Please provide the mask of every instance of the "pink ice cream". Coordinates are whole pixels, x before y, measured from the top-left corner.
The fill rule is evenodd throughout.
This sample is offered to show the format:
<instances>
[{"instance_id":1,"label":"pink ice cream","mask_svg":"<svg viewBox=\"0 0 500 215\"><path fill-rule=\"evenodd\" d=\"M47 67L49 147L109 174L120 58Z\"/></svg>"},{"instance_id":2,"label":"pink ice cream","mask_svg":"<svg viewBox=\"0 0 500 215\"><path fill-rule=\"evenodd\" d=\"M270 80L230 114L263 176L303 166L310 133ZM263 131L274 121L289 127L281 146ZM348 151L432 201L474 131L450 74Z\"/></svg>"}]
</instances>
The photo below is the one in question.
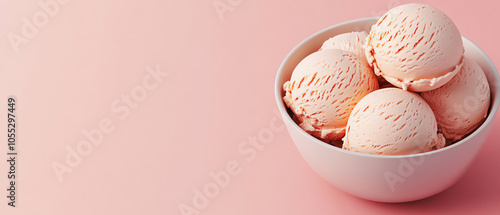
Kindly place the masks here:
<instances>
[{"instance_id":1,"label":"pink ice cream","mask_svg":"<svg viewBox=\"0 0 500 215\"><path fill-rule=\"evenodd\" d=\"M462 66L462 58L464 50L460 32L450 18L437 9L427 5L413 3L395 7L382 16L372 28L366 43L366 56L369 64L374 67L375 74L383 76L390 83L406 90L421 92L435 89L450 81Z\"/></svg>"},{"instance_id":2,"label":"pink ice cream","mask_svg":"<svg viewBox=\"0 0 500 215\"><path fill-rule=\"evenodd\" d=\"M348 51L354 54L363 61L367 62L365 54L365 50L364 45L366 42L366 38L369 34L363 31L361 32L353 32L341 34L335 36L325 41L320 49L320 50L329 49L338 49Z\"/></svg>"},{"instance_id":3,"label":"pink ice cream","mask_svg":"<svg viewBox=\"0 0 500 215\"><path fill-rule=\"evenodd\" d=\"M355 55L349 52L336 49L327 49L313 53L302 60L296 67L293 72L290 80L284 84L284 89L286 93L283 99L285 103L292 111L300 122L299 126L310 134L323 140L334 140L341 139L344 135L348 117L354 107L360 99L370 92L378 89L378 84L375 76L370 67Z\"/></svg>"},{"instance_id":4,"label":"pink ice cream","mask_svg":"<svg viewBox=\"0 0 500 215\"><path fill-rule=\"evenodd\" d=\"M461 139L481 125L487 115L490 102L490 89L485 75L481 68L477 63L470 59L464 57L464 63L463 67L454 78L440 88L430 91L422 92L421 95L424 100L426 100L434 112L438 125L445 137L454 141Z\"/></svg>"},{"instance_id":5,"label":"pink ice cream","mask_svg":"<svg viewBox=\"0 0 500 215\"><path fill-rule=\"evenodd\" d=\"M442 134L437 134L437 123L434 115L430 107L421 97L414 93L397 88L386 88L372 92L359 101L351 113L346 128L346 134L343 140L343 149L364 153L383 155L405 155L426 152L444 147L445 143L445 139Z\"/></svg>"},{"instance_id":6,"label":"pink ice cream","mask_svg":"<svg viewBox=\"0 0 500 215\"><path fill-rule=\"evenodd\" d=\"M365 47L366 39L369 34L363 31L359 32L353 32L340 34L330 38L324 42L319 50L330 49L338 49L348 51L356 55L362 61L368 63L365 53ZM376 76L380 87L385 86L394 86L389 83L381 76Z\"/></svg>"}]
</instances>

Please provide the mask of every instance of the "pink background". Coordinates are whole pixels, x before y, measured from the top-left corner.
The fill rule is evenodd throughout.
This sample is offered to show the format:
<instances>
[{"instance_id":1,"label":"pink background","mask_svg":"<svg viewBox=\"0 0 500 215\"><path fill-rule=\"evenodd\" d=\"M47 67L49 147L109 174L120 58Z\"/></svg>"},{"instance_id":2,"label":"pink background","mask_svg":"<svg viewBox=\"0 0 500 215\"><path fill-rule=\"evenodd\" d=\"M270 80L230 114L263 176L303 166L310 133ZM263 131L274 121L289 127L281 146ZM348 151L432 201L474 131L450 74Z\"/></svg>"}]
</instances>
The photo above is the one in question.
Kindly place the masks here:
<instances>
[{"instance_id":1,"label":"pink background","mask_svg":"<svg viewBox=\"0 0 500 215\"><path fill-rule=\"evenodd\" d=\"M7 162L0 162L0 214L182 214L178 207L189 206L201 214L339 214L352 213L415 214L426 213L475 214L500 213L500 161L498 140L500 136L500 114L496 118L493 131L468 172L457 184L440 194L421 201L399 204L385 204L367 201L346 194L329 184L312 171L301 157L277 116L273 90L274 79L278 68L284 58L297 44L316 31L347 20L380 15L394 6L410 2L405 0L361 1L255 1L243 0L121 1L73 0L59 8L27 43L19 45L19 51L15 52L7 36L11 32L20 35L24 16L30 20L43 9L37 3L50 0L18 1L1 0L0 19L0 81L1 103L4 108L9 94L17 97L18 136L17 195L16 208L7 207ZM433 5L450 16L463 34L482 48L496 65L500 65L497 37L500 15L496 1L477 0L473 1L417 1ZM68 147L74 149L86 138L82 132L97 129L102 119L112 121L113 131L103 135L102 143L92 148L70 172L62 175L61 182L51 166L55 161L64 165ZM212 196L203 207L193 205L196 191L215 184L210 174L226 170L226 164L240 164L222 187L211 191ZM161 78L154 89L143 91L143 80L149 77L145 68L157 66L169 76ZM132 91L137 98L128 115L109 108ZM230 8L220 18L213 5L218 1ZM248 145L253 138L265 143L257 149ZM6 141L2 141L0 160L6 159ZM6 121L0 123L0 131L6 131ZM146 79L153 85L155 79Z\"/></svg>"}]
</instances>

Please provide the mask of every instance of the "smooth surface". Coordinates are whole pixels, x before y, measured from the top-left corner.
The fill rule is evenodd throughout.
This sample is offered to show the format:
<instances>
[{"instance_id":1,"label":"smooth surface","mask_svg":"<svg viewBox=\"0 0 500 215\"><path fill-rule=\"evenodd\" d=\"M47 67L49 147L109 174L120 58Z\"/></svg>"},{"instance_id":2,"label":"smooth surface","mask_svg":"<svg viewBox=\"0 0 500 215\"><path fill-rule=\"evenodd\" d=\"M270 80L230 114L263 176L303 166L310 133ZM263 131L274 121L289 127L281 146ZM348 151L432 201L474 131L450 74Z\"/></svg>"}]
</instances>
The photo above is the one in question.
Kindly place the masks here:
<instances>
[{"instance_id":1,"label":"smooth surface","mask_svg":"<svg viewBox=\"0 0 500 215\"><path fill-rule=\"evenodd\" d=\"M438 89L421 93L422 98L427 102L434 112L438 125L444 136L455 141L459 140L481 125L488 113L490 101L490 91L488 82L482 68L474 61L464 58L464 65L460 71L447 83Z\"/></svg>"},{"instance_id":2,"label":"smooth surface","mask_svg":"<svg viewBox=\"0 0 500 215\"><path fill-rule=\"evenodd\" d=\"M362 26L366 26L376 22L376 18L365 18L342 23L322 30L303 41L286 57L277 74L275 87L276 99L278 106L288 130L299 151L311 167L321 176L331 184L348 193L366 199L381 202L405 202L419 200L436 194L448 188L461 178L483 144L485 138L489 133L494 116L498 109L500 102L500 96L498 86L500 78L495 67L476 45L464 38L465 56L477 61L484 71L491 86L492 99L491 108L492 113L479 128L468 137L448 147L433 151L414 155L390 156L371 155L346 151L320 141L307 134L294 123L285 110L281 99L283 92L280 87L291 73L290 66L297 64L297 60L308 55L308 51L320 45L324 37L339 33L349 32Z\"/></svg>"},{"instance_id":3,"label":"smooth surface","mask_svg":"<svg viewBox=\"0 0 500 215\"><path fill-rule=\"evenodd\" d=\"M5 107L7 95L15 95L19 98L20 142L18 207L11 209L6 206L6 161L4 140L0 145L0 215L27 215L38 214L61 215L139 214L180 215L178 207L182 204L191 205L195 189L201 190L212 180L209 173L226 169L229 161L236 160L242 169L199 213L204 215L351 214L498 214L500 197L500 144L500 115L496 117L492 130L478 156L462 179L452 187L439 195L420 201L402 204L381 204L353 197L332 186L315 173L302 158L277 115L273 89L276 72L283 59L298 43L319 30L348 20L381 15L397 4L410 2L406 0L352 1L329 0L317 1L282 1L243 0L220 18L212 5L214 1L171 1L161 0L123 1L71 0L27 43L21 46L19 53L14 53L6 37L7 32L20 32L24 17L31 17L39 10L38 1L1 1L0 12L0 106ZM471 1L416 1L430 3L450 16L463 34L483 49L496 65L500 65L498 34L499 6L496 0ZM67 153L65 146L75 147L85 137L81 131L96 128L102 118L111 118L116 127L72 172L64 175L64 181L60 184L50 165L54 161L63 162ZM147 73L144 67L157 65L171 73L135 107L123 121L109 108L113 102L142 82ZM5 138L5 117L0 123L0 137ZM248 153L238 152L241 145ZM256 149L251 142L264 146Z\"/></svg>"},{"instance_id":4,"label":"smooth surface","mask_svg":"<svg viewBox=\"0 0 500 215\"><path fill-rule=\"evenodd\" d=\"M368 37L368 33L364 31L358 31L354 32L351 32L343 34L330 38L323 43L320 50L329 49L336 49L345 50L350 52L356 55L361 61L367 62L365 51L364 47L366 42L366 38Z\"/></svg>"}]
</instances>

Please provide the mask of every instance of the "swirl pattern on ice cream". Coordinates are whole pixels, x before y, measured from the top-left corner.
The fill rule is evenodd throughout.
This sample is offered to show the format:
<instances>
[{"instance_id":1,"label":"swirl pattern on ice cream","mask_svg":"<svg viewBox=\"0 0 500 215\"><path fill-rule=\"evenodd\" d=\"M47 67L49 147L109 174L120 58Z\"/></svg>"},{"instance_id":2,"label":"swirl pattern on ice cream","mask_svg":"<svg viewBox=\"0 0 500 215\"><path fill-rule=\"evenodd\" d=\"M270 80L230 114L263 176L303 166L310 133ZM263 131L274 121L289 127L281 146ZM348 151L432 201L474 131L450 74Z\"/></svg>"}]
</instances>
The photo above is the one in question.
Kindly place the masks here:
<instances>
[{"instance_id":1,"label":"swirl pattern on ice cream","mask_svg":"<svg viewBox=\"0 0 500 215\"><path fill-rule=\"evenodd\" d=\"M399 6L392 9L382 16L372 28L366 43L366 56L369 63L374 68L376 75L381 75L390 83L403 89L420 92L435 89L443 85L451 79L462 66L462 62L464 50L460 32L450 18L439 10L427 5L413 3Z\"/></svg>"},{"instance_id":2,"label":"swirl pattern on ice cream","mask_svg":"<svg viewBox=\"0 0 500 215\"><path fill-rule=\"evenodd\" d=\"M314 136L324 140L334 140L341 139L344 135L348 117L354 107L360 99L370 92L378 89L378 85L375 75L369 66L355 55L349 52L336 49L326 49L311 54L302 60L296 67L293 72L290 80L284 84L284 89L286 93L283 99L285 103L292 111L300 121L299 126L307 132Z\"/></svg>"},{"instance_id":3,"label":"swirl pattern on ice cream","mask_svg":"<svg viewBox=\"0 0 500 215\"><path fill-rule=\"evenodd\" d=\"M434 115L430 107L421 97L414 93L396 88L385 88L373 92L365 96L356 106L351 113L346 128L346 134L343 140L343 149L370 154L387 155L402 155L426 152L444 147L445 141L443 135L437 132L437 123Z\"/></svg>"}]
</instances>

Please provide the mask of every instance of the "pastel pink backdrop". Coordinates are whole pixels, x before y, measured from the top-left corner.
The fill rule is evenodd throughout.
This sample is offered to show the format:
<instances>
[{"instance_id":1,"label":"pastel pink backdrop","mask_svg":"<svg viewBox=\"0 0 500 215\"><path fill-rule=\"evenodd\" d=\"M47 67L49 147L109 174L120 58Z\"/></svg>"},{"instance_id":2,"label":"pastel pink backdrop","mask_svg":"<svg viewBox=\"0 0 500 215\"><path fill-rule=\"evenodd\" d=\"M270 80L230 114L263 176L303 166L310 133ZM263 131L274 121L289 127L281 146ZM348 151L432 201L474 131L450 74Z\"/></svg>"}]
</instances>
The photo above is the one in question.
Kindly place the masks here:
<instances>
[{"instance_id":1,"label":"pastel pink backdrop","mask_svg":"<svg viewBox=\"0 0 500 215\"><path fill-rule=\"evenodd\" d=\"M296 149L286 131L278 129L270 130L270 125L281 126L281 119L277 118L273 90L274 78L281 61L299 42L319 30L341 22L364 17L379 16L396 5L411 2L406 0L360 1L251 1L245 0L165 1L159 0L137 1L71 1L60 8L28 43L20 45L16 54L7 37L8 32L20 33L24 17L31 18L40 8L37 1L1 1L0 18L0 81L1 103L5 108L7 96L14 95L18 98L18 180L16 208L7 207L7 162L0 162L0 214L182 214L178 208L182 205L193 207L194 190L200 190L213 181L209 173L223 171L232 160L240 164L238 173L203 207L194 208L201 214L413 214L428 213L475 214L500 213L500 161L498 140L500 136L500 114L496 119L492 132L478 157L462 180L445 192L421 201L399 204L385 204L367 201L346 194L327 183L309 168ZM497 36L500 4L495 1L478 0L474 1L416 1L434 5L451 17L462 33L482 48L496 65L500 65ZM51 165L55 162L64 163L68 147L75 148L85 137L81 131L98 128L101 119L111 119L115 129L103 137L102 144L94 148L71 173L63 174L63 182L59 181ZM123 120L109 107L124 94L130 94L148 74L145 67L157 65L168 74ZM252 157L237 150L244 144L264 133L268 134L268 143ZM215 1L232 9L219 16L213 5ZM0 146L0 160L7 159L4 140ZM6 121L0 123L0 131L6 131Z\"/></svg>"}]
</instances>

